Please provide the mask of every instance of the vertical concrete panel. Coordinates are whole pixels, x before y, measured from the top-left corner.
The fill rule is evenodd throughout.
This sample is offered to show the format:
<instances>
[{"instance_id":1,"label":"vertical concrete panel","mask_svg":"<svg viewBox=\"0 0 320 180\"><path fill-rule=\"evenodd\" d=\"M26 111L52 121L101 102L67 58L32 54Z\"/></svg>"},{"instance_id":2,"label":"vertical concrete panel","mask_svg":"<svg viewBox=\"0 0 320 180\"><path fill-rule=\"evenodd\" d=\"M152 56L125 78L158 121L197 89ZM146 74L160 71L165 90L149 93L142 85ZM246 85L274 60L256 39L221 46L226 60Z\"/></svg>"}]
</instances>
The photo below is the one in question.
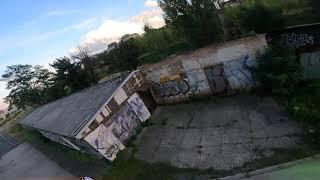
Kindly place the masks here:
<instances>
[{"instance_id":1,"label":"vertical concrete panel","mask_svg":"<svg viewBox=\"0 0 320 180\"><path fill-rule=\"evenodd\" d=\"M139 119L143 122L148 119L149 119L151 115L149 111L145 105L140 97L135 93L129 98L127 102L128 102L133 111L135 112Z\"/></svg>"},{"instance_id":2,"label":"vertical concrete panel","mask_svg":"<svg viewBox=\"0 0 320 180\"><path fill-rule=\"evenodd\" d=\"M102 125L101 125L84 138L84 140L90 144L92 146L103 156L109 160L112 161L116 158L116 156L119 151L124 149L125 147L110 131L106 126Z\"/></svg>"},{"instance_id":3,"label":"vertical concrete panel","mask_svg":"<svg viewBox=\"0 0 320 180\"><path fill-rule=\"evenodd\" d=\"M248 69L248 67L253 67L256 63L256 61L248 56L244 56L244 57L231 61L224 62L224 66L226 77L229 83L229 85L233 90L238 89L246 89L254 87L256 83L253 79L251 72Z\"/></svg>"},{"instance_id":4,"label":"vertical concrete panel","mask_svg":"<svg viewBox=\"0 0 320 180\"><path fill-rule=\"evenodd\" d=\"M115 137L120 140L120 142L124 143L127 139L135 133L135 131L134 131L140 124L140 120L133 110L131 108L128 103L125 103L123 107L116 112L111 118L111 123L105 124L107 126L108 124L108 127L107 128L111 130Z\"/></svg>"},{"instance_id":5,"label":"vertical concrete panel","mask_svg":"<svg viewBox=\"0 0 320 180\"><path fill-rule=\"evenodd\" d=\"M121 88L114 97L114 98L118 105L119 105L127 99L127 96L124 90Z\"/></svg>"}]
</instances>

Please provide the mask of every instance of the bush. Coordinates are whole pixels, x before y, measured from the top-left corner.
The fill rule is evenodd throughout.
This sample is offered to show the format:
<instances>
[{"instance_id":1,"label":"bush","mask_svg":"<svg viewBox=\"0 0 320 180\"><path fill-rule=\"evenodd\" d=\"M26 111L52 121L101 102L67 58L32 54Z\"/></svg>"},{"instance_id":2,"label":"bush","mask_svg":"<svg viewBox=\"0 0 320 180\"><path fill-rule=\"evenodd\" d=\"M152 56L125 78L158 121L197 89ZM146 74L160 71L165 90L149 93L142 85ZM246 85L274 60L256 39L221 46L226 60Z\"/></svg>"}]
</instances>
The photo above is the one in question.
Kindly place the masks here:
<instances>
[{"instance_id":1,"label":"bush","mask_svg":"<svg viewBox=\"0 0 320 180\"><path fill-rule=\"evenodd\" d=\"M254 1L253 3L245 6L242 6L240 12L240 18L241 28L249 32L253 30L257 33L263 33L271 31L275 29L280 29L284 27L285 23L285 21L281 8L277 7L273 7L267 6L261 1Z\"/></svg>"},{"instance_id":2,"label":"bush","mask_svg":"<svg viewBox=\"0 0 320 180\"><path fill-rule=\"evenodd\" d=\"M320 80L304 81L301 74L301 67L298 62L292 51L281 46L276 45L269 48L263 53L257 55L257 66L251 70L253 70L253 74L257 81L261 83L261 89L265 92L267 92L274 96L281 104L285 106L291 115L303 126L304 143L305 142L311 145L317 145L320 139Z\"/></svg>"},{"instance_id":3,"label":"bush","mask_svg":"<svg viewBox=\"0 0 320 180\"><path fill-rule=\"evenodd\" d=\"M219 16L215 7L213 0L178 0L160 0L159 4L164 13L164 17L167 24L173 27L181 34L195 47L200 47L211 43L221 41L223 33Z\"/></svg>"},{"instance_id":4,"label":"bush","mask_svg":"<svg viewBox=\"0 0 320 180\"><path fill-rule=\"evenodd\" d=\"M318 126L320 121L320 82L319 80L315 80L313 81L307 81L300 84L300 86L295 88L295 92L294 93L289 100L288 105L288 109L291 114L299 121L305 124Z\"/></svg>"},{"instance_id":5,"label":"bush","mask_svg":"<svg viewBox=\"0 0 320 180\"><path fill-rule=\"evenodd\" d=\"M301 68L292 49L285 48L281 45L277 44L267 49L263 52L257 54L257 66L252 69L253 75L256 80L261 84L261 88L266 92L270 93L275 96L280 97L288 97L292 95L298 85L302 80Z\"/></svg>"}]
</instances>

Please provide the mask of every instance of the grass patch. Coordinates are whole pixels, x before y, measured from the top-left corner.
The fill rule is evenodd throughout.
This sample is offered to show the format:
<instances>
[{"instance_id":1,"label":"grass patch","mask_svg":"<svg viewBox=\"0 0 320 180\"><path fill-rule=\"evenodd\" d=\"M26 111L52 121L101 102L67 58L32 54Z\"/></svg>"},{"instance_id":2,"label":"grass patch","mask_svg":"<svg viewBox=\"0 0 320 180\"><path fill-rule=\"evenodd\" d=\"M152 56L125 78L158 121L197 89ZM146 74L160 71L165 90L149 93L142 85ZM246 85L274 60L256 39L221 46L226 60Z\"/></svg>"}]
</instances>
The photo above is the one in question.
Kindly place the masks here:
<instances>
[{"instance_id":1,"label":"grass patch","mask_svg":"<svg viewBox=\"0 0 320 180\"><path fill-rule=\"evenodd\" d=\"M194 179L197 177L203 177L207 178L214 177L221 177L230 174L230 171L220 171L211 169L202 171L196 170L198 169L178 168L174 167L167 164L161 163L155 163L153 164L134 158L132 154L128 159L128 153L125 149L125 151L120 152L117 158L112 164L112 166L108 173L105 175L103 179L108 180L128 180L126 179L135 180L170 180L176 179L179 177L183 179Z\"/></svg>"},{"instance_id":2,"label":"grass patch","mask_svg":"<svg viewBox=\"0 0 320 180\"><path fill-rule=\"evenodd\" d=\"M296 148L286 149L273 149L273 155L269 157L265 157L263 156L260 158L246 164L240 169L243 169L241 170L252 171L274 165L281 164L301 159L315 155L320 153L320 149L315 149L309 145L307 143Z\"/></svg>"}]
</instances>

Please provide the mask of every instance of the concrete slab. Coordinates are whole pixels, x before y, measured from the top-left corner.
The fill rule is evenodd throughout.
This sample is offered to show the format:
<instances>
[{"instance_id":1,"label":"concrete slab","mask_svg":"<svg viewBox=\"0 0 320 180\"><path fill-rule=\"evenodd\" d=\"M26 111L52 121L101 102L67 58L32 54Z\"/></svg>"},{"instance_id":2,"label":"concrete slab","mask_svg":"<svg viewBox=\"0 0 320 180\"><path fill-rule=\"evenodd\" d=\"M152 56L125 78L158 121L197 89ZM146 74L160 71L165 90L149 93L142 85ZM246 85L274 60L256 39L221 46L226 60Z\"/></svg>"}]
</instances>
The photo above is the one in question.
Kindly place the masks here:
<instances>
[{"instance_id":1,"label":"concrete slab","mask_svg":"<svg viewBox=\"0 0 320 180\"><path fill-rule=\"evenodd\" d=\"M272 149L277 148L285 148L293 146L299 141L297 134L299 134L300 130L297 124L292 120L288 116L271 97L263 98L251 95L239 95L234 97L220 98L210 101L199 101L188 104L181 104L158 107L152 118L154 125L146 128L143 131L138 137L137 144L138 150L136 154L137 158L151 162L168 162L177 167L206 169L210 168L228 170L241 166L259 157L259 152L267 152L272 155Z\"/></svg>"},{"instance_id":2,"label":"concrete slab","mask_svg":"<svg viewBox=\"0 0 320 180\"><path fill-rule=\"evenodd\" d=\"M27 143L23 143L18 146L6 154L1 157L0 162L0 180L16 180L20 179L41 180L57 180L64 179L69 180L78 179L68 172L63 169L40 152Z\"/></svg>"}]
</instances>

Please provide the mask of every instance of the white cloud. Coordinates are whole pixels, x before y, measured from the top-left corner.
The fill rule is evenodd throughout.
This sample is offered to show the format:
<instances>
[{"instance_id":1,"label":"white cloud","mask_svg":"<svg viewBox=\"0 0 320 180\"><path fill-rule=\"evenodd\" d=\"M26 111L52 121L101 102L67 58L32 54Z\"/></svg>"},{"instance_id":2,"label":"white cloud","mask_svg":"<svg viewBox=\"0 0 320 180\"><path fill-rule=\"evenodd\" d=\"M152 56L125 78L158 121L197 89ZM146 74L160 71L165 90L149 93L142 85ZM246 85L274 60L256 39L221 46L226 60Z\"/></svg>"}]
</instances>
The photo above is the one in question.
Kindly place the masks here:
<instances>
[{"instance_id":1,"label":"white cloud","mask_svg":"<svg viewBox=\"0 0 320 180\"><path fill-rule=\"evenodd\" d=\"M82 39L80 43L80 47L88 47L90 51L98 51L106 48L109 43L117 41L124 35L126 34L139 33L139 34L143 33L143 29L142 29L140 24L132 22L126 21L107 20L101 24L98 28L87 33ZM76 53L77 52L77 48L72 48L68 51L72 54Z\"/></svg>"},{"instance_id":2,"label":"white cloud","mask_svg":"<svg viewBox=\"0 0 320 180\"><path fill-rule=\"evenodd\" d=\"M158 2L155 0L147 0L146 2L145 0L144 6L147 7L158 7Z\"/></svg>"},{"instance_id":3,"label":"white cloud","mask_svg":"<svg viewBox=\"0 0 320 180\"><path fill-rule=\"evenodd\" d=\"M130 21L138 23L143 25L147 24L154 28L160 28L164 26L165 24L163 17L163 13L161 9L159 8L154 9L145 11L144 11L141 13L133 17L132 17Z\"/></svg>"},{"instance_id":4,"label":"white cloud","mask_svg":"<svg viewBox=\"0 0 320 180\"><path fill-rule=\"evenodd\" d=\"M107 45L113 42L117 42L123 35L136 33L141 34L144 32L143 29L145 24L149 25L153 28L162 28L165 24L164 20L162 16L163 13L160 8L155 8L153 9L144 11L137 15L132 17L127 20L107 20L102 23L99 27L85 34L83 38L81 38L79 45L81 47L87 47L92 53L96 53L106 49ZM71 55L77 53L77 47L69 48L69 52Z\"/></svg>"}]
</instances>

